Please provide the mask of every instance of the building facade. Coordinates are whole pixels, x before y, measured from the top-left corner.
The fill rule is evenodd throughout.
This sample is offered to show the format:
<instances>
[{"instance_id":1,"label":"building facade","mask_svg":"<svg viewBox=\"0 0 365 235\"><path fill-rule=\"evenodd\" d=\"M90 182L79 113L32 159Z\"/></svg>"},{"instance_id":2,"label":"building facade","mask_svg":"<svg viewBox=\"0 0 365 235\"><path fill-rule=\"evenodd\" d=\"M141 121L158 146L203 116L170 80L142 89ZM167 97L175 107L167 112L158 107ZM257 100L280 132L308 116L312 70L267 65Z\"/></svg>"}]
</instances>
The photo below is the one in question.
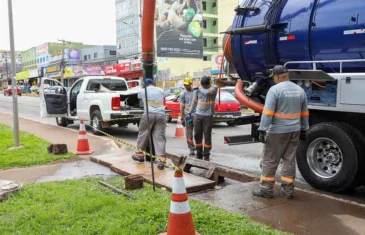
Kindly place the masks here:
<instances>
[{"instance_id":1,"label":"building facade","mask_svg":"<svg viewBox=\"0 0 365 235\"><path fill-rule=\"evenodd\" d=\"M0 86L5 86L11 83L12 69L11 52L8 50L0 50ZM22 70L22 66L21 53L16 51L15 53L16 55L16 72L20 72Z\"/></svg>"},{"instance_id":2,"label":"building facade","mask_svg":"<svg viewBox=\"0 0 365 235\"><path fill-rule=\"evenodd\" d=\"M235 14L234 10L238 4L239 0L194 0L197 1L202 1L203 15L203 59L181 58L165 58L161 57L156 60L159 73L158 76L163 77L163 80L174 78L181 78L185 76L198 77L210 74L210 71L215 70L213 63L219 55L223 53L222 47L223 39L223 34L219 33L225 31L231 26ZM138 59L141 55L141 38L140 40L142 7L140 0L115 0L116 7L117 47L119 61L123 62ZM175 0L158 0L162 3L173 4Z\"/></svg>"},{"instance_id":3,"label":"building facade","mask_svg":"<svg viewBox=\"0 0 365 235\"><path fill-rule=\"evenodd\" d=\"M118 63L117 54L117 47L115 46L109 46L105 45L107 46L97 46L81 49L81 60L82 64L92 64L96 63L102 65L109 65L116 64Z\"/></svg>"},{"instance_id":4,"label":"building facade","mask_svg":"<svg viewBox=\"0 0 365 235\"><path fill-rule=\"evenodd\" d=\"M117 54L118 58L123 60L127 59L131 59L138 58L141 53L141 18L142 0L115 0L116 12L116 16Z\"/></svg>"}]
</instances>

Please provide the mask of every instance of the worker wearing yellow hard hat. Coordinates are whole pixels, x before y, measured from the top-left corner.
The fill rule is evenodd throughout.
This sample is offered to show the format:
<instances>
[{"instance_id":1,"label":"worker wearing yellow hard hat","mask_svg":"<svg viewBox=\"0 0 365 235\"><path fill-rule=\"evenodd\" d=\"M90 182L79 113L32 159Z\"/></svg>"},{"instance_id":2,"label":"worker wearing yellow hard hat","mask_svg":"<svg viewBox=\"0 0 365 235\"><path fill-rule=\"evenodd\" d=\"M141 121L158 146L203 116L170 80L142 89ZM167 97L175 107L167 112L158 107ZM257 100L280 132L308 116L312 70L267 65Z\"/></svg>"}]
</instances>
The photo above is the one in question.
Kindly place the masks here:
<instances>
[{"instance_id":1,"label":"worker wearing yellow hard hat","mask_svg":"<svg viewBox=\"0 0 365 235\"><path fill-rule=\"evenodd\" d=\"M193 125L193 119L195 115L195 111L194 110L193 115L189 116L186 120L186 116L190 109L193 102L193 92L192 85L193 81L192 78L187 77L183 80L184 88L185 86L185 91L181 93L180 98L180 110L182 122L182 124L185 128L187 142L190 153L191 156L195 155L195 147L193 135L194 126Z\"/></svg>"},{"instance_id":2,"label":"worker wearing yellow hard hat","mask_svg":"<svg viewBox=\"0 0 365 235\"><path fill-rule=\"evenodd\" d=\"M193 82L192 78L186 77L183 81L184 87L185 85L188 86L190 85L191 86Z\"/></svg>"}]
</instances>

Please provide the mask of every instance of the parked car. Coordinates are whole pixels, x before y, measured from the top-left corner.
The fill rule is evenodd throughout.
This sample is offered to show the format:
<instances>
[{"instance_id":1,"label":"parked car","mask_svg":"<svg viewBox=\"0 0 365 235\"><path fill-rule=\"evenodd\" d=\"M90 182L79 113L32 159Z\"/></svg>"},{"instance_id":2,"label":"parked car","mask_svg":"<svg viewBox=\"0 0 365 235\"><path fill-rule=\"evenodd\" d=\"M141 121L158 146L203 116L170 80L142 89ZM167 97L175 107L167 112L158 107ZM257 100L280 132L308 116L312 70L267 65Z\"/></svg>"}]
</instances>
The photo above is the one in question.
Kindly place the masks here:
<instances>
[{"instance_id":1,"label":"parked car","mask_svg":"<svg viewBox=\"0 0 365 235\"><path fill-rule=\"evenodd\" d=\"M240 103L231 94L227 92L221 91L220 98L220 103L219 100L219 93L217 96L215 102L215 115L220 117L215 117L214 122L225 122L230 126L234 126L234 122L235 118L233 117L237 117L241 116ZM177 96L174 100L168 101L166 101L166 109L170 111L172 112L170 113L167 121L170 122L174 119L178 118L180 114L180 96Z\"/></svg>"},{"instance_id":2,"label":"parked car","mask_svg":"<svg viewBox=\"0 0 365 235\"><path fill-rule=\"evenodd\" d=\"M12 86L8 86L3 92L4 96L12 96L13 92L13 90ZM22 95L22 92L20 87L17 87L17 95L20 96Z\"/></svg>"},{"instance_id":3,"label":"parked car","mask_svg":"<svg viewBox=\"0 0 365 235\"><path fill-rule=\"evenodd\" d=\"M180 88L177 87L173 88L165 88L164 91L164 96L166 97L179 95L183 90L184 92L184 88Z\"/></svg>"},{"instance_id":4,"label":"parked car","mask_svg":"<svg viewBox=\"0 0 365 235\"><path fill-rule=\"evenodd\" d=\"M130 124L139 124L143 112L138 95L141 90L141 86L130 88L127 82L124 78L103 76L89 76L81 78L74 83L72 87L68 90L61 85L57 80L46 78L42 79L40 91L41 96L41 117L55 117L57 125L65 127L77 120L81 120L90 121L93 133L97 135L102 134L96 130L106 131L113 125L117 125L124 127ZM57 86L51 86L47 87L47 82L57 84Z\"/></svg>"}]
</instances>

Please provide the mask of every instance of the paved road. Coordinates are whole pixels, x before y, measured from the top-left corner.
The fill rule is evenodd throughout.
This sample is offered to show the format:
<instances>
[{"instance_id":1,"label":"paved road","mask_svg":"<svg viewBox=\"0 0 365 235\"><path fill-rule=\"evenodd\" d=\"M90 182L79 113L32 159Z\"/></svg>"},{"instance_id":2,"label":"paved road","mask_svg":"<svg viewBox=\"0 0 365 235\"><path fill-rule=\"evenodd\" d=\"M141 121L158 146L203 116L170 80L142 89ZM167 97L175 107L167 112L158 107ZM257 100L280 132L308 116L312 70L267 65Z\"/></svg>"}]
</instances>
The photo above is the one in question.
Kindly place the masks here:
<instances>
[{"instance_id":1,"label":"paved road","mask_svg":"<svg viewBox=\"0 0 365 235\"><path fill-rule=\"evenodd\" d=\"M213 143L212 160L220 164L243 170L257 174L260 172L259 165L259 158L262 148L262 144L256 144L241 146L228 146L224 144L223 136L228 135L250 134L250 126L246 126L228 127L225 123L214 125L213 134ZM39 98L22 96L18 98L19 114L20 116L48 124L56 125L55 120L53 119L44 119L40 118ZM187 154L188 152L186 144L184 139L180 139L174 138L176 125L176 121L167 125L167 151L176 154ZM137 126L130 125L128 128L120 128L116 127L111 129L109 133L131 143L135 143L138 132ZM12 101L11 97L0 96L0 112L11 113L12 111ZM71 127L69 128L78 129L78 124L69 126Z\"/></svg>"},{"instance_id":2,"label":"paved road","mask_svg":"<svg viewBox=\"0 0 365 235\"><path fill-rule=\"evenodd\" d=\"M213 133L213 142L212 161L219 164L248 172L258 176L260 175L259 161L262 149L262 144L256 144L232 146L224 145L223 136L228 135L250 134L250 126L245 126L229 127L225 124L218 124L214 126ZM23 96L18 99L20 116L44 123L56 125L55 120L53 119L44 119L40 118L39 98L35 97L29 97ZM180 139L174 138L176 123L169 123L167 127L167 151L176 154L187 154L188 152L185 141L184 139ZM138 127L131 125L127 128L121 128L115 127L110 130L110 134L128 142L135 144L138 133ZM335 195L346 199L350 199L365 204L365 188L360 190L359 190L350 195ZM5 97L0 94L0 112L11 113L12 111L12 101L11 97ZM302 187L306 189L313 190L303 179L298 171L297 176L297 182ZM79 126L77 123L68 127L77 130Z\"/></svg>"}]
</instances>

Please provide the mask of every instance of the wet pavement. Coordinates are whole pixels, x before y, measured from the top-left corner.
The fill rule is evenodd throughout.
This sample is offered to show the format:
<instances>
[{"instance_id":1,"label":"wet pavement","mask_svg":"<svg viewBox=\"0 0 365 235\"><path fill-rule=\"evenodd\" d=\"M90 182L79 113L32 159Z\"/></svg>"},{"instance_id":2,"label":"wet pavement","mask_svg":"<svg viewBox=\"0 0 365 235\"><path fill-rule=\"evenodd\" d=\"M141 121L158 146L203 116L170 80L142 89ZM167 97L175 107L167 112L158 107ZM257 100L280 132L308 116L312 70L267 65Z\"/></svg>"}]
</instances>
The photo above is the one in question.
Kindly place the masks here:
<instances>
[{"instance_id":1,"label":"wet pavement","mask_svg":"<svg viewBox=\"0 0 365 235\"><path fill-rule=\"evenodd\" d=\"M356 235L365 234L365 207L354 205L329 198L324 196L296 190L294 200L289 200L279 197L279 187L275 188L275 198L271 199L257 198L252 196L252 190L258 188L258 182L244 183L238 183L231 181L226 181L220 189L190 195L190 198L202 201L235 213L247 214L252 218L279 230L289 232L300 235L316 234L325 235Z\"/></svg>"}]
</instances>

